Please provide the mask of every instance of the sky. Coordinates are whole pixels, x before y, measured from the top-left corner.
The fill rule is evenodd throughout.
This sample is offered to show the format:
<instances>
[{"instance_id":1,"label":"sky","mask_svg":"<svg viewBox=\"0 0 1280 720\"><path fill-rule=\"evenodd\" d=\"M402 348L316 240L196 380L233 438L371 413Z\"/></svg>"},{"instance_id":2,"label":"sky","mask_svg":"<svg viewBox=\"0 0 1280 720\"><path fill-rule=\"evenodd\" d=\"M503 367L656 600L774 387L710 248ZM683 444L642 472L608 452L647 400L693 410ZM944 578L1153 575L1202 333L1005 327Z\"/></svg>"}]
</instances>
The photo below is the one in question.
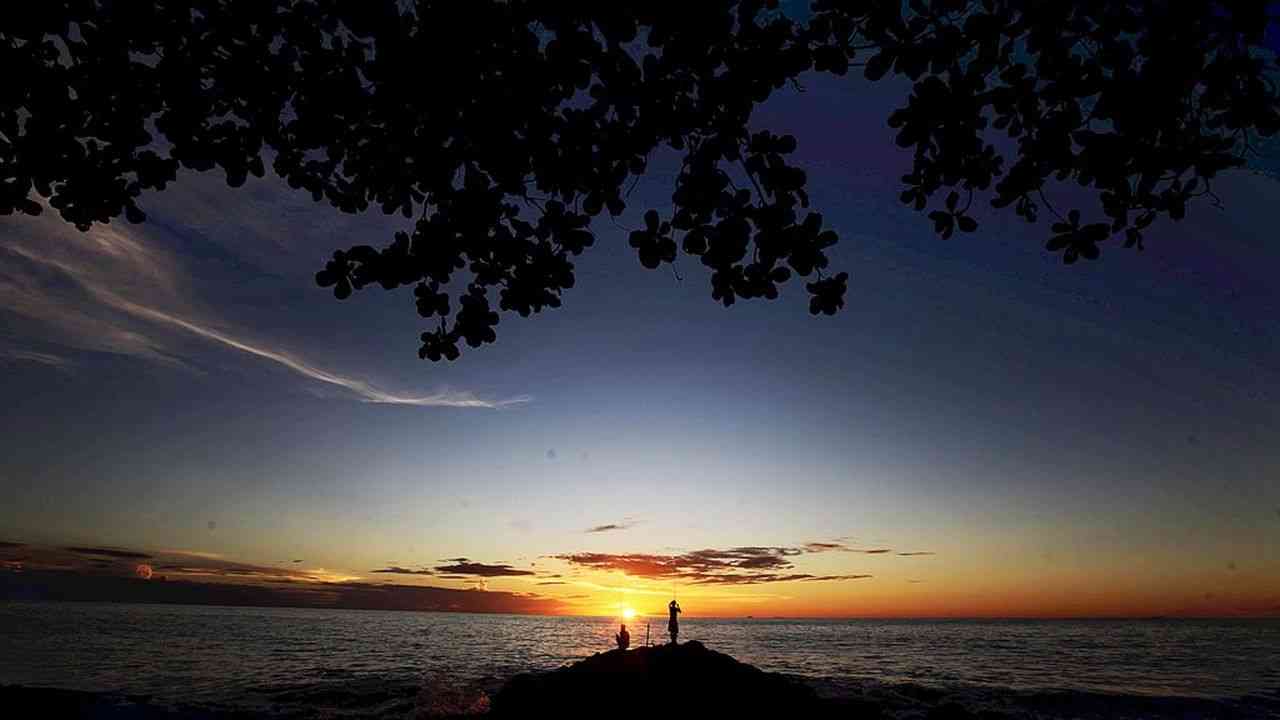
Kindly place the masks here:
<instances>
[{"instance_id":1,"label":"sky","mask_svg":"<svg viewBox=\"0 0 1280 720\"><path fill-rule=\"evenodd\" d=\"M621 220L597 222L598 245L582 257L563 307L528 319L504 315L497 342L444 364L420 361L412 293L367 290L342 303L312 280L334 248L389 242L401 219L343 215L269 177L230 191L216 174L185 174L168 191L143 198L149 222L76 231L52 214L0 220L0 595L18 597L590 614L661 613L675 592L688 617L719 615L873 617L1256 616L1280 614L1280 325L1280 251L1267 241L1280 195L1272 156L1219 179L1225 209L1197 206L1186 221L1152 228L1143 253L1107 246L1100 261L1068 267L1042 248L1049 228L990 214L977 234L943 241L896 197L910 154L894 147L885 119L905 88L812 77L758 109L756 125L797 135L814 203L842 237L831 264L851 274L846 309L834 317L810 317L803 289L793 283L778 301L717 305L703 267L682 258L674 269L643 270L625 239L645 208L668 209L674 163L659 159Z\"/></svg>"}]
</instances>

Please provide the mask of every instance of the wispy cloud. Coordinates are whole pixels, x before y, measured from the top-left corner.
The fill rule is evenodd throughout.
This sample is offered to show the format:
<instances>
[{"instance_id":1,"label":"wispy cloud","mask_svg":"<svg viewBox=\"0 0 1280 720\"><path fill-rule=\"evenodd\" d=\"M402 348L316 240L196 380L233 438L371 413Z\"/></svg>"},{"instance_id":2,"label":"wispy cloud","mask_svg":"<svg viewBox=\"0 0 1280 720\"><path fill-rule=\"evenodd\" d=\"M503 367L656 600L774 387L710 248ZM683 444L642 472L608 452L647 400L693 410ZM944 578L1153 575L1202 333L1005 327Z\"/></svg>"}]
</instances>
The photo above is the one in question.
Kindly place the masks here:
<instances>
[{"instance_id":1,"label":"wispy cloud","mask_svg":"<svg viewBox=\"0 0 1280 720\"><path fill-rule=\"evenodd\" d=\"M856 580L873 578L871 574L814 575L806 573L774 574L770 573L759 573L757 574L736 574L714 575L694 580L694 584L747 585L786 582L823 582Z\"/></svg>"},{"instance_id":2,"label":"wispy cloud","mask_svg":"<svg viewBox=\"0 0 1280 720\"><path fill-rule=\"evenodd\" d=\"M803 546L804 552L815 553L834 551L847 551L849 548L841 542L810 542Z\"/></svg>"},{"instance_id":3,"label":"wispy cloud","mask_svg":"<svg viewBox=\"0 0 1280 720\"><path fill-rule=\"evenodd\" d=\"M883 547L861 548L848 544L853 540L850 538L838 538L834 541L810 542L802 546L802 550L807 553L840 552L854 553L870 555L883 555L893 553L892 549ZM907 553L898 553L902 555Z\"/></svg>"},{"instance_id":4,"label":"wispy cloud","mask_svg":"<svg viewBox=\"0 0 1280 720\"><path fill-rule=\"evenodd\" d=\"M100 288L89 288L107 304L139 317L173 326L248 354L276 363L310 379L344 388L353 392L365 402L401 405L494 409L529 402L532 397L524 395L498 400L481 399L470 393L446 391L425 395L398 394L380 389L365 381L320 369L301 358L284 351L256 345L195 322L126 300Z\"/></svg>"},{"instance_id":5,"label":"wispy cloud","mask_svg":"<svg viewBox=\"0 0 1280 720\"><path fill-rule=\"evenodd\" d=\"M200 558L208 560L221 560L225 559L225 554L206 551L182 549L169 549L159 551L160 554L170 554Z\"/></svg>"},{"instance_id":6,"label":"wispy cloud","mask_svg":"<svg viewBox=\"0 0 1280 720\"><path fill-rule=\"evenodd\" d=\"M0 255L4 261L0 263L0 310L16 317L12 325L10 342L52 344L98 352L104 352L140 358L172 365L185 366L168 354L160 343L133 326L128 318L123 318L85 294L79 282L67 283L66 274L60 271L51 273L49 263L30 259L34 256L13 244L0 244ZM16 347L10 351L30 350L30 347Z\"/></svg>"},{"instance_id":7,"label":"wispy cloud","mask_svg":"<svg viewBox=\"0 0 1280 720\"><path fill-rule=\"evenodd\" d=\"M155 326L175 330L279 366L309 380L341 388L367 403L409 406L498 409L532 401L528 394L490 400L470 392L445 389L423 394L388 390L358 376L326 369L297 353L226 329L187 300L192 286L174 259L127 232L110 226L83 233L42 217L19 222L57 224L34 225L32 234L45 236L38 242L11 232L0 237L0 248L26 262L26 266L0 267L0 308L33 320L42 331L52 334L55 341L89 349L141 357L171 364L184 364L155 331ZM38 362L66 369L67 360L25 347L0 350L0 358Z\"/></svg>"},{"instance_id":8,"label":"wispy cloud","mask_svg":"<svg viewBox=\"0 0 1280 720\"><path fill-rule=\"evenodd\" d=\"M69 371L73 368L74 364L70 359L49 353L28 350L0 348L0 360L6 361L35 363L49 366L64 371Z\"/></svg>"},{"instance_id":9,"label":"wispy cloud","mask_svg":"<svg viewBox=\"0 0 1280 720\"><path fill-rule=\"evenodd\" d=\"M479 577L483 578L500 577L533 576L535 572L516 568L508 564L503 563L497 564L488 564L476 562L458 562L453 564L438 566L433 569L437 573L446 574L461 577Z\"/></svg>"},{"instance_id":10,"label":"wispy cloud","mask_svg":"<svg viewBox=\"0 0 1280 720\"><path fill-rule=\"evenodd\" d=\"M121 559L150 559L152 555L135 551L113 548L81 547L66 547L65 550L83 555L91 555L102 556Z\"/></svg>"},{"instance_id":11,"label":"wispy cloud","mask_svg":"<svg viewBox=\"0 0 1280 720\"><path fill-rule=\"evenodd\" d=\"M111 575L123 577L156 577L162 579L215 579L229 582L306 583L326 583L359 580L359 576L317 568L287 568L262 566L234 561L213 553L177 550L142 550L134 548L92 546L72 546L58 547L12 543L7 546L0 545L0 551L22 552L25 570L50 570Z\"/></svg>"},{"instance_id":12,"label":"wispy cloud","mask_svg":"<svg viewBox=\"0 0 1280 720\"><path fill-rule=\"evenodd\" d=\"M627 530L633 527L637 524L634 520L627 519L620 522L598 525L588 528L583 532L590 534L602 533L606 532Z\"/></svg>"},{"instance_id":13,"label":"wispy cloud","mask_svg":"<svg viewBox=\"0 0 1280 720\"><path fill-rule=\"evenodd\" d=\"M816 574L797 571L792 559L815 550L808 549L810 544L802 547L747 546L724 549L706 549L671 555L643 553L576 553L559 555L554 557L575 566L599 570L620 572L633 577L655 580L674 580L700 585L752 585L765 583L839 581L870 578L868 574Z\"/></svg>"},{"instance_id":14,"label":"wispy cloud","mask_svg":"<svg viewBox=\"0 0 1280 720\"><path fill-rule=\"evenodd\" d=\"M930 551L916 551L914 552L898 552L898 556L904 557L927 556L931 556L937 553Z\"/></svg>"},{"instance_id":15,"label":"wispy cloud","mask_svg":"<svg viewBox=\"0 0 1280 720\"><path fill-rule=\"evenodd\" d=\"M432 570L428 569L422 569L416 570L393 565L385 568L372 570L370 572L376 574L422 575L427 575L429 576L437 574Z\"/></svg>"},{"instance_id":16,"label":"wispy cloud","mask_svg":"<svg viewBox=\"0 0 1280 720\"><path fill-rule=\"evenodd\" d=\"M561 601L531 593L489 591L480 585L467 589L400 584L362 582L359 578L318 568L303 570L272 568L158 551L155 560L142 563L115 554L148 555L140 551L111 548L82 548L88 550L117 552L107 557L88 556L63 548L25 546L21 558L0 557L0 600L10 598L181 603L262 606L285 606L553 614L562 609ZM16 549L0 546L1 554Z\"/></svg>"}]
</instances>

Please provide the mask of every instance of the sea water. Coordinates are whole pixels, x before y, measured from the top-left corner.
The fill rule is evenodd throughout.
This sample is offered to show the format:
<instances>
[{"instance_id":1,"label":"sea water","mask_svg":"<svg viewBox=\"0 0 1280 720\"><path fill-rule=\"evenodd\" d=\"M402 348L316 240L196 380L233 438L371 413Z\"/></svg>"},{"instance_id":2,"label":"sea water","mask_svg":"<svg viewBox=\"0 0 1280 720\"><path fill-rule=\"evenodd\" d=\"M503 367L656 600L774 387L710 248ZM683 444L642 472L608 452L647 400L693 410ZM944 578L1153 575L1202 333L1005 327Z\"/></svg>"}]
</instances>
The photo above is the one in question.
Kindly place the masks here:
<instances>
[{"instance_id":1,"label":"sea water","mask_svg":"<svg viewBox=\"0 0 1280 720\"><path fill-rule=\"evenodd\" d=\"M146 695L154 698L236 705L265 701L293 690L304 693L334 685L354 693L433 682L493 688L517 672L550 669L611 647L618 619L347 610L79 603L0 604L0 683ZM680 640L695 640L763 669L805 677L826 694L870 683L1201 698L1280 697L1280 620L1011 620L983 621L739 619L698 618L691 613L682 617ZM666 617L629 621L633 646L665 641Z\"/></svg>"}]
</instances>

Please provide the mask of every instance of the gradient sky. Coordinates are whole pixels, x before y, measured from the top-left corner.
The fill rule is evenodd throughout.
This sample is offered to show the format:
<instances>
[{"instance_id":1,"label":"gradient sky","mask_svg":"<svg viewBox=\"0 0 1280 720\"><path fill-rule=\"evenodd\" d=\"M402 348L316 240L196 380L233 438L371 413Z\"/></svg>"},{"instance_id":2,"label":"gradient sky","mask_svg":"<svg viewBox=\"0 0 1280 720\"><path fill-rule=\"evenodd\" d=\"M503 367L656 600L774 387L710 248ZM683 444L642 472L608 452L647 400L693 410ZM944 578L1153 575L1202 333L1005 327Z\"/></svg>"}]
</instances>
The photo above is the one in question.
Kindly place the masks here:
<instances>
[{"instance_id":1,"label":"gradient sky","mask_svg":"<svg viewBox=\"0 0 1280 720\"><path fill-rule=\"evenodd\" d=\"M419 361L412 293L368 290L340 304L311 279L333 248L388 242L402 220L342 215L268 178L232 192L214 175L186 175L167 192L146 198L147 225L113 224L83 235L53 216L0 220L0 492L0 574L97 587L77 593L101 598L142 598L162 577L192 600L596 613L661 611L675 584L687 615L888 616L1259 615L1280 612L1280 288L1274 230L1280 187L1265 165L1220 179L1225 211L1198 205L1186 222L1153 228L1144 254L1107 247L1101 261L1068 267L1042 248L1049 228L993 215L976 235L940 242L922 217L897 204L897 178L910 163L883 122L904 87L812 78L759 110L757 125L797 134L814 201L842 236L832 264L851 273L848 307L834 318L811 318L803 291L793 285L779 301L716 305L703 268L682 258L673 272L643 270L625 241L645 207L668 208L672 167L644 179L618 228L605 217L563 308L527 320L504 315L497 342L447 365ZM400 592L396 602L368 601L370 594Z\"/></svg>"}]
</instances>

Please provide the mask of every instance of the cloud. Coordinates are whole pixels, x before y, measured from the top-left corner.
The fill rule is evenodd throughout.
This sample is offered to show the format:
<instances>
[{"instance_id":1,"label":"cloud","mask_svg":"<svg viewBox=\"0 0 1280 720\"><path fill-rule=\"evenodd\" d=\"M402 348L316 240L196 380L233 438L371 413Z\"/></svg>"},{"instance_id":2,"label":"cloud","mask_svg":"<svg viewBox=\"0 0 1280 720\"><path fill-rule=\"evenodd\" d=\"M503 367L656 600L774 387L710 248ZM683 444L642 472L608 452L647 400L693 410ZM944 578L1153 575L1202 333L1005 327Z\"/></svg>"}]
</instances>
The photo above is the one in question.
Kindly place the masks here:
<instances>
[{"instance_id":1,"label":"cloud","mask_svg":"<svg viewBox=\"0 0 1280 720\"><path fill-rule=\"evenodd\" d=\"M143 560L153 558L150 554L128 550L112 548L74 547L66 547L65 550L84 555L95 555L121 559L138 559Z\"/></svg>"},{"instance_id":2,"label":"cloud","mask_svg":"<svg viewBox=\"0 0 1280 720\"><path fill-rule=\"evenodd\" d=\"M328 571L323 568L300 569L258 566L250 564L196 557L153 565L155 570L190 578L215 578L239 581L256 581L276 583L313 583L318 584L359 580L358 576L348 574Z\"/></svg>"},{"instance_id":3,"label":"cloud","mask_svg":"<svg viewBox=\"0 0 1280 720\"><path fill-rule=\"evenodd\" d=\"M185 367L168 350L133 320L102 304L88 290L89 285L113 288L117 293L158 298L174 306L185 306L187 297L174 280L182 274L171 258L106 225L84 234L64 224L47 211L42 218L11 218L0 237L0 298L0 308L15 316L14 335L26 343L37 341L93 351L133 356ZM29 346L18 350L34 351Z\"/></svg>"},{"instance_id":4,"label":"cloud","mask_svg":"<svg viewBox=\"0 0 1280 720\"><path fill-rule=\"evenodd\" d=\"M155 575L148 581L133 573L122 575L89 574L59 569L24 570L9 572L0 571L0 601L21 599L31 601L100 601L198 604L266 607L301 607L532 614L556 614L564 609L561 601L533 594L411 585L377 584L350 581L319 583L252 583L182 578L176 579Z\"/></svg>"},{"instance_id":5,"label":"cloud","mask_svg":"<svg viewBox=\"0 0 1280 720\"><path fill-rule=\"evenodd\" d=\"M267 567L228 560L216 554L181 550L162 550L147 552L129 548L77 546L58 547L29 545L22 548L25 569L32 571L59 571L128 577L140 577L140 567L145 565L159 579L213 580L240 583L326 583L359 580L359 576L317 568L295 568Z\"/></svg>"},{"instance_id":6,"label":"cloud","mask_svg":"<svg viewBox=\"0 0 1280 720\"><path fill-rule=\"evenodd\" d=\"M675 580L695 584L744 585L781 582L846 580L870 577L866 575L817 575L795 571L792 559L807 552L804 547L746 546L726 549L706 549L671 555L636 553L613 554L586 552L553 556L574 566L598 570L620 572L633 577L649 579Z\"/></svg>"},{"instance_id":7,"label":"cloud","mask_svg":"<svg viewBox=\"0 0 1280 720\"><path fill-rule=\"evenodd\" d=\"M605 532L626 530L635 526L637 522L630 520L626 520L616 523L612 523L594 526L583 531L589 534L601 533Z\"/></svg>"},{"instance_id":8,"label":"cloud","mask_svg":"<svg viewBox=\"0 0 1280 720\"><path fill-rule=\"evenodd\" d=\"M481 578L522 576L534 576L536 572L518 569L506 564L489 564L474 562L454 562L453 564L434 567L435 572L458 576L483 577Z\"/></svg>"},{"instance_id":9,"label":"cloud","mask_svg":"<svg viewBox=\"0 0 1280 720\"><path fill-rule=\"evenodd\" d=\"M0 360L41 364L63 371L70 372L74 366L74 362L67 358L49 353L18 349L2 348L0 352Z\"/></svg>"},{"instance_id":10,"label":"cloud","mask_svg":"<svg viewBox=\"0 0 1280 720\"><path fill-rule=\"evenodd\" d=\"M803 548L805 552L814 553L818 553L832 551L847 551L849 548L841 542L811 542L805 544Z\"/></svg>"},{"instance_id":11,"label":"cloud","mask_svg":"<svg viewBox=\"0 0 1280 720\"><path fill-rule=\"evenodd\" d=\"M560 585L564 585L569 584L565 581L543 581L537 583L537 585L544 586Z\"/></svg>"},{"instance_id":12,"label":"cloud","mask_svg":"<svg viewBox=\"0 0 1280 720\"><path fill-rule=\"evenodd\" d=\"M842 552L857 553L871 555L881 555L893 552L891 548L880 548L862 549L851 547L846 543L847 538L843 538L828 542L814 542L806 543L802 548L804 552L809 553L836 552Z\"/></svg>"},{"instance_id":13,"label":"cloud","mask_svg":"<svg viewBox=\"0 0 1280 720\"><path fill-rule=\"evenodd\" d=\"M693 580L693 584L747 585L784 582L821 582L855 580L872 578L874 576L867 574L825 575L815 575L804 573L780 574L767 573L753 574L739 574L732 573L706 576L702 578Z\"/></svg>"},{"instance_id":14,"label":"cloud","mask_svg":"<svg viewBox=\"0 0 1280 720\"><path fill-rule=\"evenodd\" d=\"M176 260L127 232L108 225L83 234L53 218L18 219L19 228L35 232L0 234L0 248L26 263L0 264L0 308L35 321L33 332L52 336L48 340L86 349L141 357L186 366L155 332L156 326L175 330L285 368L309 380L342 388L363 402L408 406L498 409L532 401L528 394L499 399L484 399L470 392L447 390L418 394L385 390L362 378L323 369L311 360L264 341L248 339L222 327L223 323L191 304L193 282L180 268ZM25 348L6 348L2 356L51 363L62 362L58 357ZM31 242L29 235L43 236Z\"/></svg>"},{"instance_id":15,"label":"cloud","mask_svg":"<svg viewBox=\"0 0 1280 720\"><path fill-rule=\"evenodd\" d=\"M273 349L245 341L187 319L128 301L98 287L94 292L107 304L139 317L180 328L201 337L283 366L307 378L347 389L368 403L422 406L493 409L529 402L532 398L526 395L499 400L483 400L467 392L443 391L427 395L398 394L380 389L363 380L323 370L301 358L279 349Z\"/></svg>"},{"instance_id":16,"label":"cloud","mask_svg":"<svg viewBox=\"0 0 1280 720\"><path fill-rule=\"evenodd\" d=\"M738 569L785 569L791 567L791 562L785 558L799 553L795 548L738 547L725 550L705 549L678 555L666 555L635 553L626 554L582 553L555 556L572 564L601 569L616 570L642 577L671 577L693 572L711 572Z\"/></svg>"},{"instance_id":17,"label":"cloud","mask_svg":"<svg viewBox=\"0 0 1280 720\"><path fill-rule=\"evenodd\" d=\"M437 574L433 570L425 569L415 570L393 565L382 569L371 570L370 572L376 574L390 574L413 575L433 575Z\"/></svg>"},{"instance_id":18,"label":"cloud","mask_svg":"<svg viewBox=\"0 0 1280 720\"><path fill-rule=\"evenodd\" d=\"M931 551L917 551L915 552L900 552L896 555L903 557L930 556L937 554Z\"/></svg>"},{"instance_id":19,"label":"cloud","mask_svg":"<svg viewBox=\"0 0 1280 720\"><path fill-rule=\"evenodd\" d=\"M195 557L210 560L222 560L225 556L220 553L216 553L205 551L201 551L181 549L170 550L162 551L162 554L182 556L185 557Z\"/></svg>"}]
</instances>

